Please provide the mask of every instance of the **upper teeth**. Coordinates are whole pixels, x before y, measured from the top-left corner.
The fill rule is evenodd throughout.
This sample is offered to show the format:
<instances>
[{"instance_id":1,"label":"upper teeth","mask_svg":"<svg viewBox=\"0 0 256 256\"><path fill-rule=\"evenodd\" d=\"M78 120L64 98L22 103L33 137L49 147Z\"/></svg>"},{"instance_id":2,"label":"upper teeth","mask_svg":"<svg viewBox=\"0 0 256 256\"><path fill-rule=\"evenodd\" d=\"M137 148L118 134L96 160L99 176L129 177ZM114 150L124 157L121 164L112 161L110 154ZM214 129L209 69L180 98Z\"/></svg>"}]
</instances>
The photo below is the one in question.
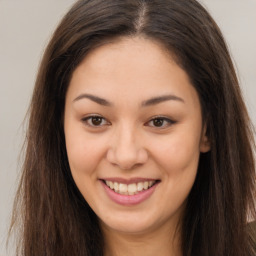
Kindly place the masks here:
<instances>
[{"instance_id":1,"label":"upper teeth","mask_svg":"<svg viewBox=\"0 0 256 256\"><path fill-rule=\"evenodd\" d=\"M136 183L129 184L129 185L121 183L109 181L106 181L107 186L109 187L117 193L127 195L132 195L136 194L141 191L144 190L146 190L156 183L156 181L148 181Z\"/></svg>"}]
</instances>

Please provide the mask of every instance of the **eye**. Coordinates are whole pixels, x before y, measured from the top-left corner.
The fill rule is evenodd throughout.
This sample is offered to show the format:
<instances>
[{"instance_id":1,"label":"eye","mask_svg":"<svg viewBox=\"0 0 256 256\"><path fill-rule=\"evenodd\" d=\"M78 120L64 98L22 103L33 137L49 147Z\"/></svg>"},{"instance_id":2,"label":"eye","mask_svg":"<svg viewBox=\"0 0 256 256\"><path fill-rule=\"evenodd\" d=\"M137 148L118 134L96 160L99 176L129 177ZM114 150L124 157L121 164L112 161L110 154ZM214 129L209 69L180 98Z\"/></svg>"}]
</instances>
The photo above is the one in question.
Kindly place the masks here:
<instances>
[{"instance_id":1,"label":"eye","mask_svg":"<svg viewBox=\"0 0 256 256\"><path fill-rule=\"evenodd\" d=\"M104 118L104 117L96 115L92 115L94 116L89 116L82 119L82 120L87 126L96 127L100 127L111 124Z\"/></svg>"},{"instance_id":2,"label":"eye","mask_svg":"<svg viewBox=\"0 0 256 256\"><path fill-rule=\"evenodd\" d=\"M159 116L161 117L156 117L152 119L148 122L147 121L147 125L155 128L167 128L176 122L168 118L164 117Z\"/></svg>"}]
</instances>

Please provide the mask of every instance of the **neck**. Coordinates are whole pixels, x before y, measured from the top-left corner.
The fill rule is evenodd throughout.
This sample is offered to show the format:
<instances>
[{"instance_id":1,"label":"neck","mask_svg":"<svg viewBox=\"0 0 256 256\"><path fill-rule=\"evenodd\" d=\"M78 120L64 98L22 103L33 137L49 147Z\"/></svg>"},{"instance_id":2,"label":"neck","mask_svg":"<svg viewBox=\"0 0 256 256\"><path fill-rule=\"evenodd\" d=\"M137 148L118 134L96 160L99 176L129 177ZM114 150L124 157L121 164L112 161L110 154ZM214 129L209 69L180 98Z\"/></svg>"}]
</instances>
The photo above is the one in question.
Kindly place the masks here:
<instances>
[{"instance_id":1,"label":"neck","mask_svg":"<svg viewBox=\"0 0 256 256\"><path fill-rule=\"evenodd\" d=\"M175 232L175 229L170 229L167 224L156 230L148 231L144 233L138 234L125 233L123 232L112 230L108 227L102 224L103 235L104 233L105 251L104 256L135 256L139 255L152 256L158 255L165 256L182 256L180 244L180 231Z\"/></svg>"}]
</instances>

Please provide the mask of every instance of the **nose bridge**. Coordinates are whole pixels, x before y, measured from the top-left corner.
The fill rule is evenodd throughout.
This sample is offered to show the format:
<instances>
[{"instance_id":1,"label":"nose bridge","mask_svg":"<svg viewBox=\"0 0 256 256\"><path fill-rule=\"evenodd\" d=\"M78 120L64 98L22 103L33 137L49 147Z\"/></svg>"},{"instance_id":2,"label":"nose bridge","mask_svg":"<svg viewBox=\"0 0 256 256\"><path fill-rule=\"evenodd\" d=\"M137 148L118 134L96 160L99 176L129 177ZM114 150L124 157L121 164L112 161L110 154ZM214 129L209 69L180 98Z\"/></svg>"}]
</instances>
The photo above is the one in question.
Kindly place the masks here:
<instances>
[{"instance_id":1,"label":"nose bridge","mask_svg":"<svg viewBox=\"0 0 256 256\"><path fill-rule=\"evenodd\" d=\"M136 141L136 129L131 125L128 125L124 123L125 124L120 125L120 127L117 134L118 134L119 139L117 140L118 144L121 143L120 147L121 146L125 146L124 148L129 146L134 147L136 146L136 142L138 143L138 141Z\"/></svg>"},{"instance_id":2,"label":"nose bridge","mask_svg":"<svg viewBox=\"0 0 256 256\"><path fill-rule=\"evenodd\" d=\"M115 142L114 151L118 162L123 163L127 165L131 164L135 160L137 152L137 145L135 145L139 142L136 140L136 132L134 128L130 125L120 125L120 128L118 129L117 136Z\"/></svg>"},{"instance_id":3,"label":"nose bridge","mask_svg":"<svg viewBox=\"0 0 256 256\"><path fill-rule=\"evenodd\" d=\"M110 149L111 151L110 156L110 161L118 166L122 169L131 169L134 165L142 164L146 161L147 157L145 150L142 144L138 129L134 125L122 123L118 127L115 132L113 141L111 143Z\"/></svg>"}]
</instances>

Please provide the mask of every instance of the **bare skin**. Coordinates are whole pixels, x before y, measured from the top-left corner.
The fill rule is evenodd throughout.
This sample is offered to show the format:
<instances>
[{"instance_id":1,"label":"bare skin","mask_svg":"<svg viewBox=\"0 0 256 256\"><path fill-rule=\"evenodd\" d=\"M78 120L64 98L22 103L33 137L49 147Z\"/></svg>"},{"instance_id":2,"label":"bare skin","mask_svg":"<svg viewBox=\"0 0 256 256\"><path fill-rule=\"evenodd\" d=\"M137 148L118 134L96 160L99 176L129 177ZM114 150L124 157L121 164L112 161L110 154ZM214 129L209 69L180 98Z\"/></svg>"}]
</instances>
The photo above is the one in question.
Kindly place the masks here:
<instances>
[{"instance_id":1,"label":"bare skin","mask_svg":"<svg viewBox=\"0 0 256 256\"><path fill-rule=\"evenodd\" d=\"M166 224L163 225L163 227L159 227L159 229L149 233L143 234L128 234L124 232L117 232L110 230L107 226L103 224L102 229L104 234L106 247L105 248L105 256L133 256L140 255L153 256L157 255L166 256L183 256L180 247L180 240L178 228L175 234L176 227L171 227Z\"/></svg>"},{"instance_id":2,"label":"bare skin","mask_svg":"<svg viewBox=\"0 0 256 256\"><path fill-rule=\"evenodd\" d=\"M180 246L180 234L177 228L182 216L188 195L194 183L197 171L200 154L208 151L210 148L203 123L199 98L187 75L166 52L161 45L153 41L139 37L125 38L104 45L90 52L74 72L67 92L64 119L64 126L67 151L71 172L78 188L90 206L99 218L105 239L105 256L145 255L178 256L183 255ZM140 181L153 182L150 195L137 203L136 198L128 187L133 184L137 190L133 193L139 193ZM112 189L108 182L117 183L117 188ZM134 203L129 206L127 197ZM146 186L143 191L147 191L150 187ZM121 191L121 187L125 187L126 191Z\"/></svg>"}]
</instances>

